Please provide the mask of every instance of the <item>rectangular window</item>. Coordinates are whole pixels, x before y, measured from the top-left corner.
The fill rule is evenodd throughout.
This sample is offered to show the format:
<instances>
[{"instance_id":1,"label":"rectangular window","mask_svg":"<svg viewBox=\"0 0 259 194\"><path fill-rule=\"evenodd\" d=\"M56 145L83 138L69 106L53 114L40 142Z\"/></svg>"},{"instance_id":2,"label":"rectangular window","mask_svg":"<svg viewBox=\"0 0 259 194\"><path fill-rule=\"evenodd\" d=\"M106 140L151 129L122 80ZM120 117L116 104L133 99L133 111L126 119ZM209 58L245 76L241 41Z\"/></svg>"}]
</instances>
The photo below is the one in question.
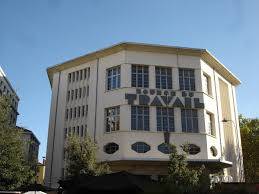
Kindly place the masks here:
<instances>
[{"instance_id":1,"label":"rectangular window","mask_svg":"<svg viewBox=\"0 0 259 194\"><path fill-rule=\"evenodd\" d=\"M72 115L73 113L72 112L72 108L70 108L70 119L72 119Z\"/></svg>"},{"instance_id":2,"label":"rectangular window","mask_svg":"<svg viewBox=\"0 0 259 194\"><path fill-rule=\"evenodd\" d=\"M70 99L70 91L67 91L67 103Z\"/></svg>"},{"instance_id":3,"label":"rectangular window","mask_svg":"<svg viewBox=\"0 0 259 194\"><path fill-rule=\"evenodd\" d=\"M106 120L106 132L117 131L120 129L120 107L118 106L116 107L106 108L105 112Z\"/></svg>"},{"instance_id":4,"label":"rectangular window","mask_svg":"<svg viewBox=\"0 0 259 194\"><path fill-rule=\"evenodd\" d=\"M73 72L72 75L72 80L74 83L75 79L75 72Z\"/></svg>"},{"instance_id":5,"label":"rectangular window","mask_svg":"<svg viewBox=\"0 0 259 194\"><path fill-rule=\"evenodd\" d=\"M131 106L131 130L140 130L149 131L149 107L139 106Z\"/></svg>"},{"instance_id":6,"label":"rectangular window","mask_svg":"<svg viewBox=\"0 0 259 194\"><path fill-rule=\"evenodd\" d=\"M76 107L74 107L74 118L76 118Z\"/></svg>"},{"instance_id":7,"label":"rectangular window","mask_svg":"<svg viewBox=\"0 0 259 194\"><path fill-rule=\"evenodd\" d=\"M77 126L77 136L79 136L80 130L79 126Z\"/></svg>"},{"instance_id":8,"label":"rectangular window","mask_svg":"<svg viewBox=\"0 0 259 194\"><path fill-rule=\"evenodd\" d=\"M211 83L210 76L208 76L208 75L204 73L203 76L203 89L204 93L209 94L207 95L211 95Z\"/></svg>"},{"instance_id":9,"label":"rectangular window","mask_svg":"<svg viewBox=\"0 0 259 194\"><path fill-rule=\"evenodd\" d=\"M77 99L78 95L78 89L75 89L75 99Z\"/></svg>"},{"instance_id":10,"label":"rectangular window","mask_svg":"<svg viewBox=\"0 0 259 194\"><path fill-rule=\"evenodd\" d=\"M65 112L66 117L65 115L66 120L68 120L69 114L69 109L66 109L66 114Z\"/></svg>"},{"instance_id":11,"label":"rectangular window","mask_svg":"<svg viewBox=\"0 0 259 194\"><path fill-rule=\"evenodd\" d=\"M195 90L195 78L194 69L186 69L180 68L179 71L179 80L180 90L196 91Z\"/></svg>"},{"instance_id":12,"label":"rectangular window","mask_svg":"<svg viewBox=\"0 0 259 194\"><path fill-rule=\"evenodd\" d=\"M111 90L113 89L120 88L120 66L118 66L116 67L110 68L106 70L107 80L107 90Z\"/></svg>"},{"instance_id":13,"label":"rectangular window","mask_svg":"<svg viewBox=\"0 0 259 194\"><path fill-rule=\"evenodd\" d=\"M206 119L205 117L206 121L206 127L209 134L215 136L215 132L213 122L214 124L214 121L213 114L207 112L206 115Z\"/></svg>"},{"instance_id":14,"label":"rectangular window","mask_svg":"<svg viewBox=\"0 0 259 194\"><path fill-rule=\"evenodd\" d=\"M182 132L186 132L197 133L199 132L198 125L198 113L196 109L182 109L181 112L182 131Z\"/></svg>"},{"instance_id":15,"label":"rectangular window","mask_svg":"<svg viewBox=\"0 0 259 194\"><path fill-rule=\"evenodd\" d=\"M67 128L65 128L64 131L64 137L66 140L67 134Z\"/></svg>"},{"instance_id":16,"label":"rectangular window","mask_svg":"<svg viewBox=\"0 0 259 194\"><path fill-rule=\"evenodd\" d=\"M87 72L85 68L84 70L84 79L88 78L87 77Z\"/></svg>"},{"instance_id":17,"label":"rectangular window","mask_svg":"<svg viewBox=\"0 0 259 194\"><path fill-rule=\"evenodd\" d=\"M76 81L80 80L79 79L79 71L76 71Z\"/></svg>"},{"instance_id":18,"label":"rectangular window","mask_svg":"<svg viewBox=\"0 0 259 194\"><path fill-rule=\"evenodd\" d=\"M148 66L138 65L132 65L132 74L131 78L132 82L132 87L144 87L148 88L149 86L149 70Z\"/></svg>"},{"instance_id":19,"label":"rectangular window","mask_svg":"<svg viewBox=\"0 0 259 194\"><path fill-rule=\"evenodd\" d=\"M88 113L88 105L86 105L86 117Z\"/></svg>"},{"instance_id":20,"label":"rectangular window","mask_svg":"<svg viewBox=\"0 0 259 194\"><path fill-rule=\"evenodd\" d=\"M79 88L79 98L83 97L82 96L82 88Z\"/></svg>"},{"instance_id":21,"label":"rectangular window","mask_svg":"<svg viewBox=\"0 0 259 194\"><path fill-rule=\"evenodd\" d=\"M69 73L68 76L68 81L70 84L71 80L71 73Z\"/></svg>"},{"instance_id":22,"label":"rectangular window","mask_svg":"<svg viewBox=\"0 0 259 194\"><path fill-rule=\"evenodd\" d=\"M71 93L71 100L73 100L74 96L74 90L72 90Z\"/></svg>"},{"instance_id":23,"label":"rectangular window","mask_svg":"<svg viewBox=\"0 0 259 194\"><path fill-rule=\"evenodd\" d=\"M82 106L82 116L86 115L85 114L85 106Z\"/></svg>"},{"instance_id":24,"label":"rectangular window","mask_svg":"<svg viewBox=\"0 0 259 194\"><path fill-rule=\"evenodd\" d=\"M160 131L168 131L173 132L174 130L174 109L172 108L166 108L158 107L156 108L157 114L157 130Z\"/></svg>"},{"instance_id":25,"label":"rectangular window","mask_svg":"<svg viewBox=\"0 0 259 194\"><path fill-rule=\"evenodd\" d=\"M81 107L79 105L77 108L77 113L78 111L77 115L78 119L80 117L81 109Z\"/></svg>"},{"instance_id":26,"label":"rectangular window","mask_svg":"<svg viewBox=\"0 0 259 194\"><path fill-rule=\"evenodd\" d=\"M89 84L87 87L87 98L89 95Z\"/></svg>"},{"instance_id":27,"label":"rectangular window","mask_svg":"<svg viewBox=\"0 0 259 194\"><path fill-rule=\"evenodd\" d=\"M84 135L84 129L82 124L81 127L81 131L80 136L83 137Z\"/></svg>"},{"instance_id":28,"label":"rectangular window","mask_svg":"<svg viewBox=\"0 0 259 194\"><path fill-rule=\"evenodd\" d=\"M90 77L90 66L88 69L88 80Z\"/></svg>"},{"instance_id":29,"label":"rectangular window","mask_svg":"<svg viewBox=\"0 0 259 194\"><path fill-rule=\"evenodd\" d=\"M172 89L172 70L171 68L163 67L155 67L156 77L156 88L161 89Z\"/></svg>"},{"instance_id":30,"label":"rectangular window","mask_svg":"<svg viewBox=\"0 0 259 194\"><path fill-rule=\"evenodd\" d=\"M80 80L82 80L82 74L83 74L82 70L80 70Z\"/></svg>"}]
</instances>

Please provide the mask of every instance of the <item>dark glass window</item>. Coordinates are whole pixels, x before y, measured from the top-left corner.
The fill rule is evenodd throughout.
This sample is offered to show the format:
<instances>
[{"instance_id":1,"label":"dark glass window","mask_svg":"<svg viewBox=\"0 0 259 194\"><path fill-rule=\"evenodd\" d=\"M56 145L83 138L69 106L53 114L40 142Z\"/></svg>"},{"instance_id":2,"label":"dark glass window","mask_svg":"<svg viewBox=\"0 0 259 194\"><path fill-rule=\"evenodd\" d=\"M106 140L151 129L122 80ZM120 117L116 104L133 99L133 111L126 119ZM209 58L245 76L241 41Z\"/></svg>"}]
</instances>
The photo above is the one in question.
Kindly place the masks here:
<instances>
[{"instance_id":1,"label":"dark glass window","mask_svg":"<svg viewBox=\"0 0 259 194\"><path fill-rule=\"evenodd\" d=\"M165 143L163 143L159 145L158 148L159 151L165 154L170 154L171 153L171 149L169 145Z\"/></svg>"},{"instance_id":2,"label":"dark glass window","mask_svg":"<svg viewBox=\"0 0 259 194\"><path fill-rule=\"evenodd\" d=\"M189 153L187 154L193 155L198 154L200 151L200 147L194 144L186 144L182 146L181 146L184 152Z\"/></svg>"},{"instance_id":3,"label":"dark glass window","mask_svg":"<svg viewBox=\"0 0 259 194\"><path fill-rule=\"evenodd\" d=\"M119 145L115 143L109 143L105 145L104 148L104 152L108 154L112 154L116 152L119 148Z\"/></svg>"},{"instance_id":4,"label":"dark glass window","mask_svg":"<svg viewBox=\"0 0 259 194\"><path fill-rule=\"evenodd\" d=\"M132 74L131 78L132 82L132 87L144 87L148 88L149 86L149 71L148 66L138 65L132 65Z\"/></svg>"},{"instance_id":5,"label":"dark glass window","mask_svg":"<svg viewBox=\"0 0 259 194\"><path fill-rule=\"evenodd\" d=\"M149 107L139 106L131 106L131 130L140 130L149 131Z\"/></svg>"},{"instance_id":6,"label":"dark glass window","mask_svg":"<svg viewBox=\"0 0 259 194\"><path fill-rule=\"evenodd\" d=\"M107 69L107 90L111 90L113 89L120 88L120 66L116 66L118 67L115 67Z\"/></svg>"},{"instance_id":7,"label":"dark glass window","mask_svg":"<svg viewBox=\"0 0 259 194\"><path fill-rule=\"evenodd\" d=\"M194 69L179 69L179 80L180 90L184 90L195 91L195 80Z\"/></svg>"},{"instance_id":8,"label":"dark glass window","mask_svg":"<svg viewBox=\"0 0 259 194\"><path fill-rule=\"evenodd\" d=\"M132 143L131 149L138 153L145 153L149 151L150 150L150 146L144 142L137 142L133 144Z\"/></svg>"},{"instance_id":9,"label":"dark glass window","mask_svg":"<svg viewBox=\"0 0 259 194\"><path fill-rule=\"evenodd\" d=\"M198 133L199 129L198 131L198 113L196 109L182 109L181 112L182 131L183 132L185 132Z\"/></svg>"},{"instance_id":10,"label":"dark glass window","mask_svg":"<svg viewBox=\"0 0 259 194\"><path fill-rule=\"evenodd\" d=\"M120 129L120 107L119 106L115 107L107 108L105 112L106 112L106 132L116 131Z\"/></svg>"},{"instance_id":11,"label":"dark glass window","mask_svg":"<svg viewBox=\"0 0 259 194\"><path fill-rule=\"evenodd\" d=\"M156 76L156 88L163 89L172 89L172 70L171 68L163 67L157 67L155 68Z\"/></svg>"},{"instance_id":12,"label":"dark glass window","mask_svg":"<svg viewBox=\"0 0 259 194\"><path fill-rule=\"evenodd\" d=\"M83 74L81 69L80 72L80 80L82 80L82 74Z\"/></svg>"},{"instance_id":13,"label":"dark glass window","mask_svg":"<svg viewBox=\"0 0 259 194\"><path fill-rule=\"evenodd\" d=\"M172 108L166 108L158 107L156 108L157 114L157 130L160 131L168 131L173 132L174 130L174 109Z\"/></svg>"},{"instance_id":14,"label":"dark glass window","mask_svg":"<svg viewBox=\"0 0 259 194\"><path fill-rule=\"evenodd\" d=\"M74 96L74 90L72 90L71 93L71 100L73 100Z\"/></svg>"},{"instance_id":15,"label":"dark glass window","mask_svg":"<svg viewBox=\"0 0 259 194\"><path fill-rule=\"evenodd\" d=\"M67 103L70 99L70 91L67 91Z\"/></svg>"},{"instance_id":16,"label":"dark glass window","mask_svg":"<svg viewBox=\"0 0 259 194\"><path fill-rule=\"evenodd\" d=\"M84 127L85 126L81 125L81 131L80 136L83 137L84 135Z\"/></svg>"},{"instance_id":17,"label":"dark glass window","mask_svg":"<svg viewBox=\"0 0 259 194\"><path fill-rule=\"evenodd\" d=\"M68 81L70 84L71 80L71 73L69 73L68 76Z\"/></svg>"}]
</instances>

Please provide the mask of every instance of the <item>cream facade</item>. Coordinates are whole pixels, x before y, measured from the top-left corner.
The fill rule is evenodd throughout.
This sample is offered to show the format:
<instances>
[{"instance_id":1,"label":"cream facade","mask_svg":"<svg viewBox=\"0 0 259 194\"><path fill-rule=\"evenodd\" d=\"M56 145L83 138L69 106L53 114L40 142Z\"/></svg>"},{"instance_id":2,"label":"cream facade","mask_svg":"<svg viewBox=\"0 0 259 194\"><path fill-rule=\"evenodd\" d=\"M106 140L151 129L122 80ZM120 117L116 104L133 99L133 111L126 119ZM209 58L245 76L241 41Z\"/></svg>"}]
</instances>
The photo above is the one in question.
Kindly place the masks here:
<instances>
[{"instance_id":1,"label":"cream facade","mask_svg":"<svg viewBox=\"0 0 259 194\"><path fill-rule=\"evenodd\" d=\"M97 51L47 69L52 89L52 95L49 126L47 152L45 184L54 187L58 186L57 181L64 176L64 147L67 135L71 133L81 136L88 134L97 141L99 147L98 154L98 161L108 161L113 171L126 170L133 173L151 175L166 175L166 166L168 159L168 150L165 143L174 143L181 152L181 145L188 144L188 159L191 165L197 165L206 164L212 173L221 172L235 181L243 181L243 175L242 156L235 88L240 82L230 71L206 50L134 43L121 43L105 49Z\"/></svg>"}]
</instances>

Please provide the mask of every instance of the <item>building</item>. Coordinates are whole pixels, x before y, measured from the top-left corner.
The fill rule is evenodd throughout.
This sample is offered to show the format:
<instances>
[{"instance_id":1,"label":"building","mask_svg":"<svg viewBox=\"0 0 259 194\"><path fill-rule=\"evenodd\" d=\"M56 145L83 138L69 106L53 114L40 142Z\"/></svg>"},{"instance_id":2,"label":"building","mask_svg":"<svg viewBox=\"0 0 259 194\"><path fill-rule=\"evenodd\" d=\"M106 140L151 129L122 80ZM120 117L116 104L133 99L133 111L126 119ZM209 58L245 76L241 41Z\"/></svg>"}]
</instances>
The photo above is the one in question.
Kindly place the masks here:
<instances>
[{"instance_id":1,"label":"building","mask_svg":"<svg viewBox=\"0 0 259 194\"><path fill-rule=\"evenodd\" d=\"M205 49L199 49L125 42L71 60L47 69L52 91L52 95L47 148L46 175L45 184L56 188L58 180L64 175L64 145L68 133L83 136L87 133L97 142L99 147L98 156L98 161L108 161L113 171L127 170L132 173L150 175L162 175L167 173L168 148L166 143L170 142L176 145L181 152L181 145L188 144L188 161L193 165L206 164L213 174L215 171L224 173L226 180L243 181L242 155L235 88L240 82L227 68Z\"/></svg>"},{"instance_id":2,"label":"building","mask_svg":"<svg viewBox=\"0 0 259 194\"><path fill-rule=\"evenodd\" d=\"M19 98L18 96L10 83L7 78L2 68L0 66L0 96L3 95L9 96L11 101L12 106L12 110L10 116L10 124L14 125L15 126L16 124L18 114L19 116L18 109Z\"/></svg>"},{"instance_id":3,"label":"building","mask_svg":"<svg viewBox=\"0 0 259 194\"><path fill-rule=\"evenodd\" d=\"M45 160L44 158L42 163L38 162L37 167L37 175L36 180L37 184L41 184L42 185L44 184L45 172Z\"/></svg>"},{"instance_id":4,"label":"building","mask_svg":"<svg viewBox=\"0 0 259 194\"><path fill-rule=\"evenodd\" d=\"M27 161L29 163L34 162L38 163L38 155L40 142L39 141L32 131L27 129L23 127L18 127L18 126L16 127L22 131L22 139L24 143L24 155L25 161Z\"/></svg>"}]
</instances>

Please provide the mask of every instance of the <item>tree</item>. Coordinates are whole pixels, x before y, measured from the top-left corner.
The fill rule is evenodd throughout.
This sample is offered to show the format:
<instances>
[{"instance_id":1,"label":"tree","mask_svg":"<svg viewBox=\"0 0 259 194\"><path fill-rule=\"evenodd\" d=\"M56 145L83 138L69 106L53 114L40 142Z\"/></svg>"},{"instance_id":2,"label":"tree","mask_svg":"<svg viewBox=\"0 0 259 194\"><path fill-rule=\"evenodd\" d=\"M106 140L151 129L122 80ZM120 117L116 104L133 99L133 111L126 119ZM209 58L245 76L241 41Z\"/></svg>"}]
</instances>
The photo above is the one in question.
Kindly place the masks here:
<instances>
[{"instance_id":1,"label":"tree","mask_svg":"<svg viewBox=\"0 0 259 194\"><path fill-rule=\"evenodd\" d=\"M239 118L240 127L242 144L243 156L244 169L245 177L246 182L255 182L259 181L259 174L258 176L259 170L259 157L258 153L259 147L259 119L252 119L246 118L242 115L240 115Z\"/></svg>"},{"instance_id":2,"label":"tree","mask_svg":"<svg viewBox=\"0 0 259 194\"><path fill-rule=\"evenodd\" d=\"M105 163L97 163L96 158L96 152L98 148L97 147L96 143L87 135L82 139L81 140L78 136L72 135L73 136L69 136L67 140L67 144L65 149L66 153L66 174L69 176L76 176L80 174L83 174L95 176L101 175L109 172L109 166Z\"/></svg>"},{"instance_id":3,"label":"tree","mask_svg":"<svg viewBox=\"0 0 259 194\"><path fill-rule=\"evenodd\" d=\"M12 190L24 184L31 182L33 177L33 172L28 165L25 164L23 150L23 143L21 139L21 134L19 130L13 126L10 125L10 117L11 107L9 98L4 96L0 96L0 190Z\"/></svg>"},{"instance_id":4,"label":"tree","mask_svg":"<svg viewBox=\"0 0 259 194\"><path fill-rule=\"evenodd\" d=\"M199 169L198 170L192 169L188 167L187 159L185 154L179 154L175 145L170 145L170 152L169 161L168 172L168 176L166 180L167 190L167 192L184 193L193 192L202 190L206 191L209 187L210 182L209 181L209 175L206 170L205 172L205 167L203 166ZM182 146L186 149L186 144Z\"/></svg>"}]
</instances>

